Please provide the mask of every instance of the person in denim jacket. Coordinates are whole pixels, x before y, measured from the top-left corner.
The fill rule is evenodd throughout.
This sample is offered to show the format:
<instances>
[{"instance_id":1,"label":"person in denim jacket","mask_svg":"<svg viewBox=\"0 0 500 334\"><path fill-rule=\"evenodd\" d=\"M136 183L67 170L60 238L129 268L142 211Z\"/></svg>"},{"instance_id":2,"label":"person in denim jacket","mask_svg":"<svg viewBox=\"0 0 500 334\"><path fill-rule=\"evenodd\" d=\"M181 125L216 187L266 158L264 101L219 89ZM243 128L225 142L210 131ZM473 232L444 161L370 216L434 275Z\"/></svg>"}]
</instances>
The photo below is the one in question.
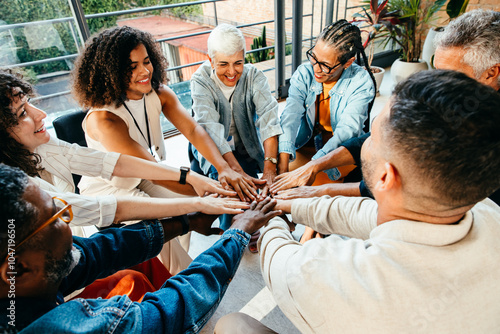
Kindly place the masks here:
<instances>
[{"instance_id":1,"label":"person in denim jacket","mask_svg":"<svg viewBox=\"0 0 500 334\"><path fill-rule=\"evenodd\" d=\"M0 267L0 333L67 333L71 332L94 333L198 333L213 314L235 272L251 234L281 212L272 210L277 202L268 198L259 203L253 202L250 209L234 218L232 225L213 246L197 257L187 269L166 281L161 290L146 294L141 302L133 302L126 296L119 295L108 299L76 299L65 302L63 297L97 279L108 276L118 270L133 266L157 255L166 241L190 230L206 233L215 217L196 214L182 218L176 217L160 221L145 221L120 228L110 228L95 234L89 238L72 237L71 231L68 225L72 218L71 206L62 200L52 197L32 182L23 171L0 163L0 186L3 190L0 195L1 234L0 254L2 261Z\"/></svg>"},{"instance_id":2,"label":"person in denim jacket","mask_svg":"<svg viewBox=\"0 0 500 334\"><path fill-rule=\"evenodd\" d=\"M351 138L361 136L364 132L363 127L368 117L369 107L375 96L375 81L370 70L366 70L354 63L356 55L362 55L366 65L367 63L358 28L344 20L340 20L324 29L318 37L316 45L306 52L310 63L300 65L291 78L287 103L281 118L281 126L284 132L279 138L279 173L288 172L289 160L295 160L297 150L313 139L316 152L311 159L317 159L327 154L338 147L341 143ZM325 171L331 180L337 180L341 175L336 168ZM290 174L285 174L277 177L277 181ZM286 188L272 189L275 193ZM328 92L324 90L334 84Z\"/></svg>"},{"instance_id":3,"label":"person in denim jacket","mask_svg":"<svg viewBox=\"0 0 500 334\"><path fill-rule=\"evenodd\" d=\"M192 108L195 119L208 133L231 168L244 176L246 183L242 189L250 200L257 198L256 188L264 187L258 199L266 198L270 186L277 174L278 137L282 132L279 122L277 100L272 96L266 76L251 64L245 64L245 40L240 30L228 24L221 24L212 31L207 41L209 59L193 75L191 79ZM190 146L191 169L217 180L217 170L194 147ZM222 217L220 225L224 229L229 226L230 218ZM262 180L257 179L257 174L263 172ZM241 190L236 188L237 193Z\"/></svg>"},{"instance_id":4,"label":"person in denim jacket","mask_svg":"<svg viewBox=\"0 0 500 334\"><path fill-rule=\"evenodd\" d=\"M250 64L244 64L245 48L245 41L241 32L236 28L228 24L221 24L214 29L208 38L208 52L210 61L205 62L193 75L191 79L191 92L193 100L193 110L196 121L204 127L216 144L220 152L232 168L246 176L249 184L258 186L259 182L256 178L258 172L263 172L264 184L270 185L276 174L278 136L282 133L277 113L278 107L277 101L272 95L267 79L262 72ZM194 158L204 174L215 178L216 171L210 163L193 148Z\"/></svg>"}]
</instances>

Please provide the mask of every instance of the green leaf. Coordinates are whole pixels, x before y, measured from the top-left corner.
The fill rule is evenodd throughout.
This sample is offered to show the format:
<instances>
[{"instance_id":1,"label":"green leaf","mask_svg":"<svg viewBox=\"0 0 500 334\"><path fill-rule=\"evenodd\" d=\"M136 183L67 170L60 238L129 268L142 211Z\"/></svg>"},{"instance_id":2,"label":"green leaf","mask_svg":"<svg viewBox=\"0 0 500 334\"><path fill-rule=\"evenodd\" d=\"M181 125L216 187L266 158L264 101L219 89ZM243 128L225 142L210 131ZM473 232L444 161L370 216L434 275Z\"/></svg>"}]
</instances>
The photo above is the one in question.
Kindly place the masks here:
<instances>
[{"instance_id":1,"label":"green leaf","mask_svg":"<svg viewBox=\"0 0 500 334\"><path fill-rule=\"evenodd\" d=\"M446 8L446 11L450 19L450 20L455 18L464 13L468 5L469 1L470 0L450 0Z\"/></svg>"}]
</instances>

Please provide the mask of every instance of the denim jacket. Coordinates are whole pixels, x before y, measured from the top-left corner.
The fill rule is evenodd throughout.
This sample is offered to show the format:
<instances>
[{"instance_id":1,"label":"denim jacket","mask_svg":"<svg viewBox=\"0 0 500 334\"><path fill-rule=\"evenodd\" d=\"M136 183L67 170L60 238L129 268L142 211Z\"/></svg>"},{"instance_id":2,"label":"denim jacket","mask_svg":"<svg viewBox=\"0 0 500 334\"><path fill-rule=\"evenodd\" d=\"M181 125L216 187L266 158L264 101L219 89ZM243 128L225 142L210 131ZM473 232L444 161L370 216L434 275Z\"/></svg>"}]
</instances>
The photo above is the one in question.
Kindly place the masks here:
<instances>
[{"instance_id":1,"label":"denim jacket","mask_svg":"<svg viewBox=\"0 0 500 334\"><path fill-rule=\"evenodd\" d=\"M257 161L262 171L264 163L264 156L263 143L266 139L282 134L277 112L278 106L276 99L272 96L267 79L263 73L250 64L244 65L243 72L237 84L231 101L232 107L217 85L210 77L212 68L208 60L194 73L191 79L191 91L193 102L192 108L195 119L208 133L220 151L221 155L232 151L227 141L229 134L232 109L234 113L234 119L236 127L245 148L250 157ZM208 175L211 164L197 152L193 150L203 172Z\"/></svg>"},{"instance_id":2,"label":"denim jacket","mask_svg":"<svg viewBox=\"0 0 500 334\"><path fill-rule=\"evenodd\" d=\"M78 289L86 286L99 278L107 277L117 271L138 264L158 254L163 244L163 230L160 222L143 222L121 228L111 228L95 234L89 238L74 237L74 246L83 253L79 263L60 285L57 302L34 298L15 298L15 320L16 328L8 327L8 309L11 300L7 298L0 300L0 332L49 333L192 333L199 332L213 314L237 268L244 250L250 238L249 234L236 229L228 229L213 246L196 258L188 268L166 281L160 290L145 295L142 302L132 302L127 296L116 296L110 299L75 299L64 303L63 297Z\"/></svg>"},{"instance_id":3,"label":"denim jacket","mask_svg":"<svg viewBox=\"0 0 500 334\"><path fill-rule=\"evenodd\" d=\"M365 69L354 63L344 71L338 81L329 93L330 99L330 120L334 135L312 158L317 159L327 154L338 147L343 142L353 137L357 137L363 134L364 123L367 118L368 105L375 95L374 85L369 75ZM316 97L323 92L323 85L315 80L313 66L309 63L300 65L293 75L290 82L289 95L286 102L286 106L281 116L281 126L284 132L279 138L279 152L289 153L294 160L296 150L306 144L312 136L316 114Z\"/></svg>"}]
</instances>

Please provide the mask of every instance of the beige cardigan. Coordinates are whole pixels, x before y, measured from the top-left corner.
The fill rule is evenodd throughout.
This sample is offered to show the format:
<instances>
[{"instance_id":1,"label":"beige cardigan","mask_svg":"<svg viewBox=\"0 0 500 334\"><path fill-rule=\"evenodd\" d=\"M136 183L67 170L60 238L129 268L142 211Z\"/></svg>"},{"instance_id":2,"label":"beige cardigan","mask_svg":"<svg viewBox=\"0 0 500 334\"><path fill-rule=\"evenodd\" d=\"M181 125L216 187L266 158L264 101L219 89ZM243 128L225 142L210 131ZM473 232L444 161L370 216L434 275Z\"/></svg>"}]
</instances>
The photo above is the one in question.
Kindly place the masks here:
<instances>
[{"instance_id":1,"label":"beige cardigan","mask_svg":"<svg viewBox=\"0 0 500 334\"><path fill-rule=\"evenodd\" d=\"M334 234L324 239L314 239L302 245L293 240L285 223L279 218L273 219L263 231L259 243L262 274L279 307L302 333L498 333L500 326L500 208L488 199L476 204L457 225L440 225L404 220L395 220L376 226L377 203L367 198L326 197L294 200L292 207L292 215L295 222L304 224L324 234L339 233L353 238L344 238Z\"/></svg>"}]
</instances>

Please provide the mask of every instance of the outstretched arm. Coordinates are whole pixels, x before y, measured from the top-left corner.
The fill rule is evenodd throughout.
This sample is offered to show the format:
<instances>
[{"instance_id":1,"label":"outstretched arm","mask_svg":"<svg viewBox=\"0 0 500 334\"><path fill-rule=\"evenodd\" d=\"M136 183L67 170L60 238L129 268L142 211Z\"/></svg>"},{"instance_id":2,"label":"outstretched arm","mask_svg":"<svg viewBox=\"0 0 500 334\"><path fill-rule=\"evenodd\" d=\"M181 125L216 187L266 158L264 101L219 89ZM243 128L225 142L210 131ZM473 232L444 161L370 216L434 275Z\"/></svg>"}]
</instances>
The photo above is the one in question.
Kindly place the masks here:
<instances>
[{"instance_id":1,"label":"outstretched arm","mask_svg":"<svg viewBox=\"0 0 500 334\"><path fill-rule=\"evenodd\" d=\"M272 194L276 194L281 191L298 186L311 185L314 181L317 174L321 171L336 167L353 164L354 160L350 152L345 147L341 146L328 154L318 159L309 161L306 165L300 167L293 171L286 173L277 176L275 182L270 189Z\"/></svg>"},{"instance_id":2,"label":"outstretched arm","mask_svg":"<svg viewBox=\"0 0 500 334\"><path fill-rule=\"evenodd\" d=\"M245 195L253 199L257 196L255 187L250 181L232 168L231 162L224 158L212 139L202 126L195 121L182 106L176 96L170 88L162 86L158 92L162 104L163 112L166 117L196 148L217 170L219 174L219 180L223 187L229 189L228 185L231 185L236 191L241 200L245 200Z\"/></svg>"},{"instance_id":3,"label":"outstretched arm","mask_svg":"<svg viewBox=\"0 0 500 334\"><path fill-rule=\"evenodd\" d=\"M151 332L172 333L197 332L203 327L216 309L237 269L244 250L250 239L250 235L274 217L278 215L281 211L274 211L275 202L267 199L259 203L252 203L252 207L244 213L235 217L232 225L213 246L196 258L187 269L168 280L162 289L154 293L146 295L140 306L142 313L157 319L164 319L161 323L148 322L144 321L142 331L147 333Z\"/></svg>"},{"instance_id":4,"label":"outstretched arm","mask_svg":"<svg viewBox=\"0 0 500 334\"><path fill-rule=\"evenodd\" d=\"M274 197L278 199L287 200L298 198L303 198L320 197L326 195L332 197L341 195L342 196L361 196L360 187L360 182L354 183L335 183L327 184L316 186L301 186L299 187L281 191L278 192Z\"/></svg>"},{"instance_id":5,"label":"outstretched arm","mask_svg":"<svg viewBox=\"0 0 500 334\"><path fill-rule=\"evenodd\" d=\"M87 117L87 135L99 142L110 152L116 152L136 157L156 163L154 157L142 146L130 137L127 125L121 118L105 110L96 110ZM190 185L181 185L176 181L158 181L154 182L179 193L191 195L196 195L196 193Z\"/></svg>"}]
</instances>

